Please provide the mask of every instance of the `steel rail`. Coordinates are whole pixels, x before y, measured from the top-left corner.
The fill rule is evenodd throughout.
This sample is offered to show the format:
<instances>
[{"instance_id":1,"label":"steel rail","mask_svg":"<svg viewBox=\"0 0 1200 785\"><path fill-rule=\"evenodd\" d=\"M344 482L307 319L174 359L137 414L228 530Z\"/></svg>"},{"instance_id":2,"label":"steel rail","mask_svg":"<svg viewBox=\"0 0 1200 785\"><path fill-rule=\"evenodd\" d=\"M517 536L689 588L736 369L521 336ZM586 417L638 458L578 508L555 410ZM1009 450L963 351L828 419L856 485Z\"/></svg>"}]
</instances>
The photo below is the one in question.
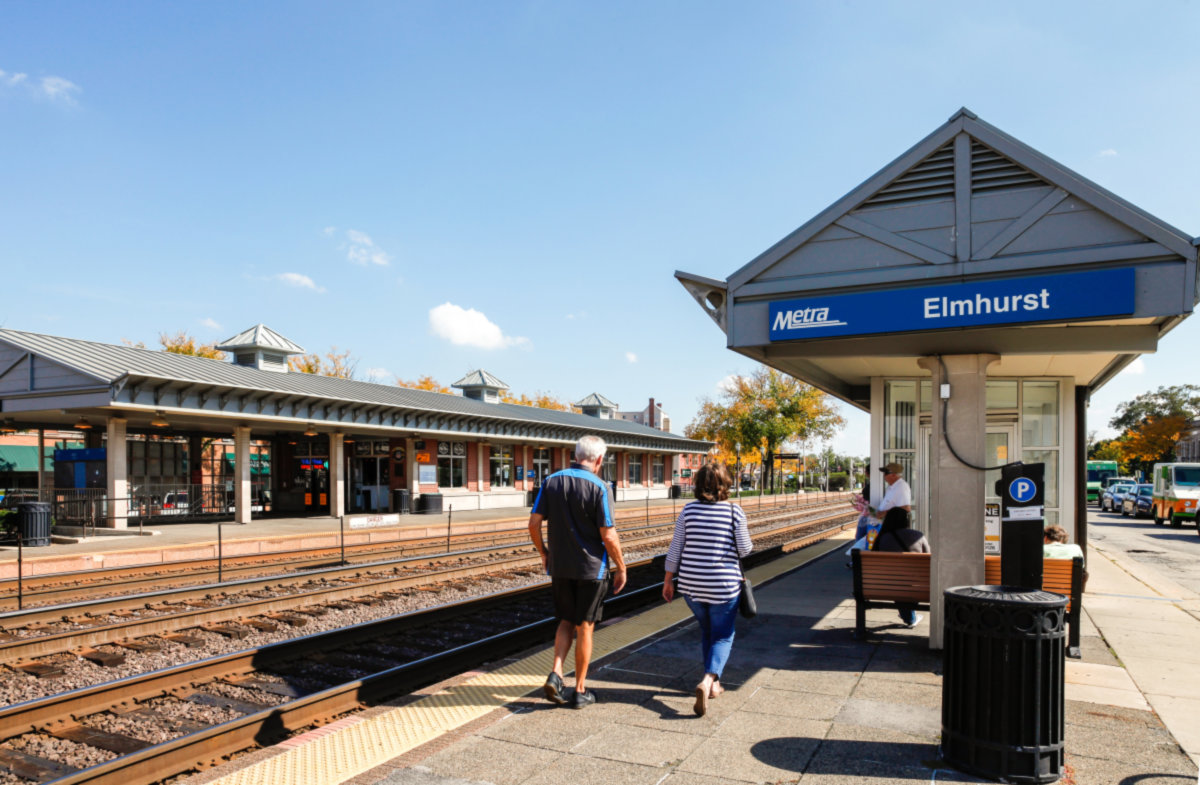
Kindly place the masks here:
<instances>
[{"instance_id":1,"label":"steel rail","mask_svg":"<svg viewBox=\"0 0 1200 785\"><path fill-rule=\"evenodd\" d=\"M15 663L66 651L82 649L126 640L298 609L315 604L333 602L472 577L540 566L540 557L530 554L516 557L413 574L369 578L348 586L331 586L273 597L233 602L216 608L181 608L178 612L21 638L0 642L0 663ZM210 587L186 592L169 592L45 609L19 617L26 624L62 619L64 610L84 611L92 617L141 605L149 607L148 599L186 606L189 601L213 601L214 595ZM240 592L286 588L288 581L272 580L245 581L220 587ZM310 581L315 578L335 580L347 577L362 578L361 567L331 569L315 576L311 574L295 578L291 582ZM835 515L798 521L791 525L755 532L759 536L776 535L818 524L839 516ZM641 547L663 539L663 535L649 535L625 542L626 547ZM418 561L426 566L434 560L423 557L402 564L408 568ZM477 556L489 549L471 552Z\"/></svg>"},{"instance_id":2,"label":"steel rail","mask_svg":"<svg viewBox=\"0 0 1200 785\"><path fill-rule=\"evenodd\" d=\"M204 586L204 578L219 573L218 558L206 558L59 573L51 576L37 576L25 579L25 602L43 603L61 596L75 596L95 592L112 593L115 585L124 592L137 591L139 586ZM332 547L232 556L224 559L223 572L230 574L248 573L263 577L263 569L286 568L296 571L304 569L306 565L326 563L331 559L340 557L340 548ZM399 550L399 558L420 555L419 551L446 554L444 538L421 538L412 540L347 544L348 549L372 550L354 555L354 559L371 559L377 563L380 556ZM751 521L794 514L799 511L839 504L842 500L823 500L790 507L777 503L763 510L746 510ZM467 542L490 541L488 547L520 542L527 536L525 527L486 534L470 533L461 535ZM0 581L0 608L15 610L17 589L15 580ZM663 522L623 528L629 530L664 524L674 516L658 516ZM267 575L281 575L287 573L275 572ZM131 575L135 577L116 580Z\"/></svg>"},{"instance_id":3,"label":"steel rail","mask_svg":"<svg viewBox=\"0 0 1200 785\"><path fill-rule=\"evenodd\" d=\"M53 780L54 785L137 785L154 782L216 762L225 757L260 746L436 680L440 677L548 640L557 622L544 619L318 692L129 754ZM433 608L248 650L33 701L0 710L0 727L5 738L35 731L71 727L84 717L154 698L187 694L199 683L242 676L261 666L328 649L333 641L342 646L461 614L469 605L481 610L544 590L545 582L537 586L497 593L487 597ZM611 615L626 613L637 605L652 602L659 594L661 581L606 600ZM826 539L849 526L845 522L784 545L750 555L750 564ZM636 568L654 563L654 558L629 565Z\"/></svg>"}]
</instances>

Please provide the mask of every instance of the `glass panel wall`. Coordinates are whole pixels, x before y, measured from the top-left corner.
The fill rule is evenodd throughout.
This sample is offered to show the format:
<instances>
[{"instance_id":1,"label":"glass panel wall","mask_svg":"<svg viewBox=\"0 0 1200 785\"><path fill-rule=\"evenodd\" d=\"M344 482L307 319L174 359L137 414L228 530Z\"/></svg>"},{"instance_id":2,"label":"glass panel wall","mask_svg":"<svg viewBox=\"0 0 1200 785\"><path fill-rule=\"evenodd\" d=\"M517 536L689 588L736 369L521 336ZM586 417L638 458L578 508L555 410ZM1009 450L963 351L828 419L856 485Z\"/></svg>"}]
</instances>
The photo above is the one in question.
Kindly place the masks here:
<instances>
[{"instance_id":1,"label":"glass panel wall","mask_svg":"<svg viewBox=\"0 0 1200 785\"><path fill-rule=\"evenodd\" d=\"M501 487L513 487L514 460L513 446L509 445L492 445L490 451L490 480L492 488Z\"/></svg>"},{"instance_id":2,"label":"glass panel wall","mask_svg":"<svg viewBox=\"0 0 1200 785\"><path fill-rule=\"evenodd\" d=\"M640 485L643 481L643 455L630 455L628 461L628 481L630 485Z\"/></svg>"},{"instance_id":3,"label":"glass panel wall","mask_svg":"<svg viewBox=\"0 0 1200 785\"><path fill-rule=\"evenodd\" d=\"M462 442L438 442L437 481L440 488L458 488L465 487L466 467L466 445Z\"/></svg>"}]
</instances>

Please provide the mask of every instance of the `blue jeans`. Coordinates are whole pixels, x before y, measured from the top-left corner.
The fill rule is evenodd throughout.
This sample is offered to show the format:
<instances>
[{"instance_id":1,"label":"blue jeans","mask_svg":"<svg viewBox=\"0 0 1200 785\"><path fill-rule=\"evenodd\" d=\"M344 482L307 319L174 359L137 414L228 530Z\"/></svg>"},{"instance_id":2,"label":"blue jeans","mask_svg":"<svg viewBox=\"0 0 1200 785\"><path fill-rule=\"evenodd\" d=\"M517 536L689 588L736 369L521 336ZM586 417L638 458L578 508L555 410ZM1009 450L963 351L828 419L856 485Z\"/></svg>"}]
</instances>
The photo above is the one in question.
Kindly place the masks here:
<instances>
[{"instance_id":1,"label":"blue jeans","mask_svg":"<svg viewBox=\"0 0 1200 785\"><path fill-rule=\"evenodd\" d=\"M729 657L735 633L735 623L738 611L738 597L723 602L711 603L695 600L685 595L684 599L699 623L702 641L702 655L704 662L705 672L720 677Z\"/></svg>"}]
</instances>

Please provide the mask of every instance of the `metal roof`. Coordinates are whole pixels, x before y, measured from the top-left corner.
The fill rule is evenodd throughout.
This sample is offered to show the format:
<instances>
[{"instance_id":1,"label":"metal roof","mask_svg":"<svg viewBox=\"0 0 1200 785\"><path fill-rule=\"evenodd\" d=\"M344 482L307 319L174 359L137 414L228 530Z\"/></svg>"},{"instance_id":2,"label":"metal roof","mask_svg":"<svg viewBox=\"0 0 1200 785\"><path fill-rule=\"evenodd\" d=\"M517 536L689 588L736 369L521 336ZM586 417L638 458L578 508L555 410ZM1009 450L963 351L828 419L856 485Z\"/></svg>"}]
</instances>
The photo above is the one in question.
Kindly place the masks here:
<instances>
[{"instance_id":1,"label":"metal roof","mask_svg":"<svg viewBox=\"0 0 1200 785\"><path fill-rule=\"evenodd\" d=\"M604 420L578 413L505 403L487 403L457 395L302 373L281 374L206 358L0 328L0 341L67 367L115 388L130 383L145 384L140 380L155 380L170 384L221 387L236 390L239 395L263 393L324 399L334 404L378 406L437 414L504 422L551 426L672 442L686 451L706 450L709 443L686 438L622 420Z\"/></svg>"},{"instance_id":2,"label":"metal roof","mask_svg":"<svg viewBox=\"0 0 1200 785\"><path fill-rule=\"evenodd\" d=\"M593 393L573 405L583 408L589 408L600 407L616 409L618 405L598 393Z\"/></svg>"},{"instance_id":3,"label":"metal roof","mask_svg":"<svg viewBox=\"0 0 1200 785\"><path fill-rule=\"evenodd\" d=\"M466 376L450 385L454 388L483 387L497 389L509 389L509 386L487 371L482 369L469 372Z\"/></svg>"},{"instance_id":4,"label":"metal roof","mask_svg":"<svg viewBox=\"0 0 1200 785\"><path fill-rule=\"evenodd\" d=\"M223 351L250 348L268 349L286 354L302 354L305 350L296 344L265 325L260 323L224 341L215 348Z\"/></svg>"}]
</instances>

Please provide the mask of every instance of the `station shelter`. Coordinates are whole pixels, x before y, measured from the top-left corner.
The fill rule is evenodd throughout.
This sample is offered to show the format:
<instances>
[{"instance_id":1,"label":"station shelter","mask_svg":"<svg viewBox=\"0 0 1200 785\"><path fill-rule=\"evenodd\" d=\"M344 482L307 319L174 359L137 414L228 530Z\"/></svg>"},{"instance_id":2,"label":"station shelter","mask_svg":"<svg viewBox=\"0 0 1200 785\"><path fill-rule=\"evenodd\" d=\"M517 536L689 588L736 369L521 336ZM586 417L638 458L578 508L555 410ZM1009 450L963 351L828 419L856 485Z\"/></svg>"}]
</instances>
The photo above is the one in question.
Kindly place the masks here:
<instances>
[{"instance_id":1,"label":"station shelter","mask_svg":"<svg viewBox=\"0 0 1200 785\"><path fill-rule=\"evenodd\" d=\"M984 583L984 554L1001 550L995 483L1002 465L1017 462L1045 464L1045 523L1059 524L1086 549L1085 465L1088 398L1141 354L1154 352L1165 335L1190 314L1198 301L1196 239L1158 219L963 109L893 162L722 281L685 272L675 276L725 334L727 348L784 371L871 415L872 504L879 505L886 486L877 468L898 461L913 492L913 522L931 541L931 646L941 648L941 594L947 587Z\"/></svg>"},{"instance_id":2,"label":"station shelter","mask_svg":"<svg viewBox=\"0 0 1200 785\"><path fill-rule=\"evenodd\" d=\"M575 442L588 433L602 437L610 447L602 470L618 501L669 497L673 468L681 455L705 455L713 445L614 417L616 405L595 393L580 401L579 411L561 411L502 402L507 385L485 370L474 371L453 384L462 394L448 394L291 371L287 358L304 350L261 323L219 344L231 361L0 328L0 431L37 437L35 449L53 451L53 468L38 471L34 497L60 502L65 515L72 502L88 501L87 510L102 509L100 524L120 529L135 520L219 516L246 523L254 516L340 516L350 513L397 513L405 500L413 511L422 508L421 497L439 497L437 509L450 511L524 507L549 473L569 467ZM61 450L45 447L46 435L78 433L79 442Z\"/></svg>"}]
</instances>

